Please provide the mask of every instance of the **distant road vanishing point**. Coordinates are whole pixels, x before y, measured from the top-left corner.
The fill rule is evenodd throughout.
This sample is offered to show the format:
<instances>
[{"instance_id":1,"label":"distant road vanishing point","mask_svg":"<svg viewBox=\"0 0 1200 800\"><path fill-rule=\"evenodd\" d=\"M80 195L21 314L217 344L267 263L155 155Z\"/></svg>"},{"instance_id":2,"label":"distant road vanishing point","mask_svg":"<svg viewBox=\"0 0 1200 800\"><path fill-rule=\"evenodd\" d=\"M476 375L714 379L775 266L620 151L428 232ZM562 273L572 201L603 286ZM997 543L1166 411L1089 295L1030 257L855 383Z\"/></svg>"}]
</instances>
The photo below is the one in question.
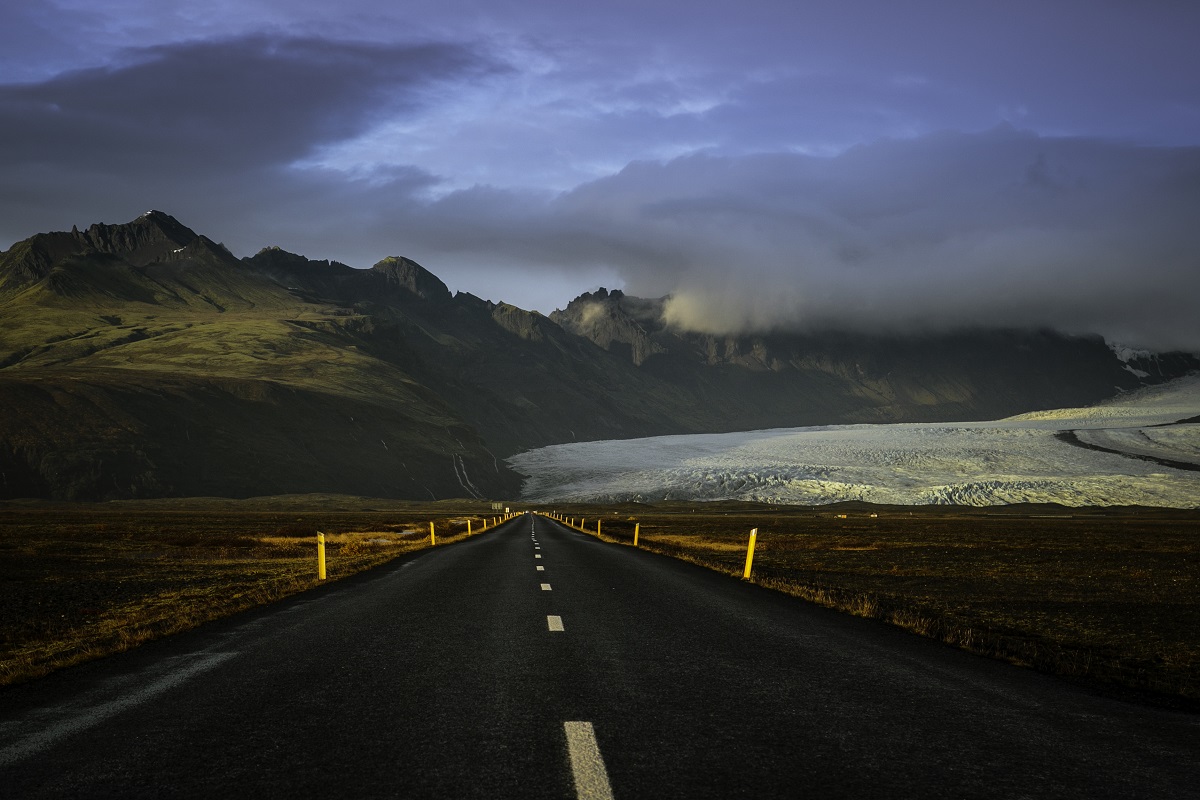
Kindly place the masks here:
<instances>
[{"instance_id":1,"label":"distant road vanishing point","mask_svg":"<svg viewBox=\"0 0 1200 800\"><path fill-rule=\"evenodd\" d=\"M481 536L399 559L382 568L134 651L0 691L0 783L5 797L398 797L409 798L984 797L1193 798L1200 783L1200 716L1106 698L1061 680L979 657L870 621L839 614L672 559L601 541L527 514Z\"/></svg>"}]
</instances>

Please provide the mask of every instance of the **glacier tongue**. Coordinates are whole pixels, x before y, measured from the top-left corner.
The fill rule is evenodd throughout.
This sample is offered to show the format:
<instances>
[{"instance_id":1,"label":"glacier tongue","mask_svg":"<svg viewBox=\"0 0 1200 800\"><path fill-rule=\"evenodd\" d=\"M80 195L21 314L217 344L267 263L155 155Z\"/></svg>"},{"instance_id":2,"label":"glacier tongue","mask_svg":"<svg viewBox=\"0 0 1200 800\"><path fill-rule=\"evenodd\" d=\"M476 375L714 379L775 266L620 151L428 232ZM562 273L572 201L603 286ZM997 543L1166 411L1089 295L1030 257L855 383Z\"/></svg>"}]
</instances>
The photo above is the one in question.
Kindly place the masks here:
<instances>
[{"instance_id":1,"label":"glacier tongue","mask_svg":"<svg viewBox=\"0 0 1200 800\"><path fill-rule=\"evenodd\" d=\"M1144 458L1160 458L1200 469L1200 423L1180 421L1200 417L1200 376L1192 376L1127 394L1095 407L1038 412L990 422L831 426L564 444L527 451L508 460L526 478L524 498L535 501L704 500L733 499L808 505L850 500L879 503L992 505L1022 502L1053 502L1068 505L1135 505L1200 508L1200 471L1164 466ZM1059 431L1074 431L1078 442L1120 451L1115 453L1078 446L1055 436Z\"/></svg>"}]
</instances>

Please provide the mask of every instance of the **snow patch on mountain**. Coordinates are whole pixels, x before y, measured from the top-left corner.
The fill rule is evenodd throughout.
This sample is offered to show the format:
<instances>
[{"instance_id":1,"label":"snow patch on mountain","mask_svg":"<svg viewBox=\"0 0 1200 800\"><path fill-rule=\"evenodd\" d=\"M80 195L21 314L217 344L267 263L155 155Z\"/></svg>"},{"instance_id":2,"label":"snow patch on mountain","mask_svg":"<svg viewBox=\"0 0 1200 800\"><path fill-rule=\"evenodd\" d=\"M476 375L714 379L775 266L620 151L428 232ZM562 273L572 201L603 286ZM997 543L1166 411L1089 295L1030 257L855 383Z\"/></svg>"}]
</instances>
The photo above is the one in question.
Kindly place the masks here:
<instances>
[{"instance_id":1,"label":"snow patch on mountain","mask_svg":"<svg viewBox=\"0 0 1200 800\"><path fill-rule=\"evenodd\" d=\"M1138 360L1152 358L1154 354L1150 350L1135 348L1120 343L1110 342L1107 344L1116 357L1122 362L1127 363L1132 360Z\"/></svg>"},{"instance_id":2,"label":"snow patch on mountain","mask_svg":"<svg viewBox=\"0 0 1200 800\"><path fill-rule=\"evenodd\" d=\"M508 459L513 468L525 476L524 498L533 501L711 500L734 499L795 504L822 504L850 499L880 503L993 505L1022 502L1053 502L1069 505L1133 505L1200 508L1200 471L1172 468L1136 457L1147 456L1200 465L1200 425L1191 419L1200 416L1200 376L1189 377L1128 393L1093 407L1044 411L988 422L830 426L563 444L525 452ZM1080 442L1121 451L1113 453L1084 448L1055 436L1062 431L1073 431Z\"/></svg>"}]
</instances>

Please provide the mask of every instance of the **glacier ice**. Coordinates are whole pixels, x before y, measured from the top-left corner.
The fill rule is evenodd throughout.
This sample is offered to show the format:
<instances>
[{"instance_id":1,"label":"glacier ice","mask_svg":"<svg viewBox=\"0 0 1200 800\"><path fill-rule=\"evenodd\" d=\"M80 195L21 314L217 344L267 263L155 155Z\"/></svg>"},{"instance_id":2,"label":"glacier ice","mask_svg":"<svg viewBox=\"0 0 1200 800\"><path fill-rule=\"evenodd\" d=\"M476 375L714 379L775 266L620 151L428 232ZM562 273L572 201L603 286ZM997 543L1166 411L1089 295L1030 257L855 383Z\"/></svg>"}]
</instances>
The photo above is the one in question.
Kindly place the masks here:
<instances>
[{"instance_id":1,"label":"glacier ice","mask_svg":"<svg viewBox=\"0 0 1200 800\"><path fill-rule=\"evenodd\" d=\"M561 444L511 456L509 463L526 478L523 495L529 501L711 500L728 499L811 505L847 500L881 503L990 505L1023 502L1053 502L1069 505L1139 505L1188 508L1200 507L1200 471L1172 468L1143 458L1147 457L1200 466L1200 415L1200 375L1129 393L1091 407L1037 412L986 422L843 425ZM1080 447L1055 436L1072 430L1080 443L1121 451L1114 453Z\"/></svg>"}]
</instances>

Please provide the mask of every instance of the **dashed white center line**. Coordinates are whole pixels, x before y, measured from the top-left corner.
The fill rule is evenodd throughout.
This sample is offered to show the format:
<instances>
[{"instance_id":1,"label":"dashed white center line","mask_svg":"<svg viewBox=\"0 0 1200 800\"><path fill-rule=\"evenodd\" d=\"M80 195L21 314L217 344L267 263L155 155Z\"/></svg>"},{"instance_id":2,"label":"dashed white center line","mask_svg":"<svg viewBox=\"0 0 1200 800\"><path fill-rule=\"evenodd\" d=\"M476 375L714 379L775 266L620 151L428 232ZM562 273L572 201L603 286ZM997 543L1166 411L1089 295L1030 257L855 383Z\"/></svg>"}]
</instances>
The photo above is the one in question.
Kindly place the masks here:
<instances>
[{"instance_id":1,"label":"dashed white center line","mask_svg":"<svg viewBox=\"0 0 1200 800\"><path fill-rule=\"evenodd\" d=\"M535 554L535 559L541 559L541 554Z\"/></svg>"},{"instance_id":2,"label":"dashed white center line","mask_svg":"<svg viewBox=\"0 0 1200 800\"><path fill-rule=\"evenodd\" d=\"M563 632L564 630L563 624L561 616L553 615L547 615L548 630L552 632Z\"/></svg>"},{"instance_id":3,"label":"dashed white center line","mask_svg":"<svg viewBox=\"0 0 1200 800\"><path fill-rule=\"evenodd\" d=\"M541 583L540 586L542 591L551 591L551 585L546 583Z\"/></svg>"},{"instance_id":4,"label":"dashed white center line","mask_svg":"<svg viewBox=\"0 0 1200 800\"><path fill-rule=\"evenodd\" d=\"M596 741L593 725L585 721L566 721L564 725L570 762L575 784L576 795L579 800L614 800L606 769Z\"/></svg>"},{"instance_id":5,"label":"dashed white center line","mask_svg":"<svg viewBox=\"0 0 1200 800\"><path fill-rule=\"evenodd\" d=\"M545 567L540 565L536 567L537 572L538 571L545 571Z\"/></svg>"}]
</instances>

